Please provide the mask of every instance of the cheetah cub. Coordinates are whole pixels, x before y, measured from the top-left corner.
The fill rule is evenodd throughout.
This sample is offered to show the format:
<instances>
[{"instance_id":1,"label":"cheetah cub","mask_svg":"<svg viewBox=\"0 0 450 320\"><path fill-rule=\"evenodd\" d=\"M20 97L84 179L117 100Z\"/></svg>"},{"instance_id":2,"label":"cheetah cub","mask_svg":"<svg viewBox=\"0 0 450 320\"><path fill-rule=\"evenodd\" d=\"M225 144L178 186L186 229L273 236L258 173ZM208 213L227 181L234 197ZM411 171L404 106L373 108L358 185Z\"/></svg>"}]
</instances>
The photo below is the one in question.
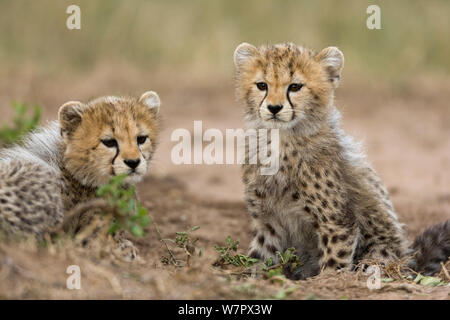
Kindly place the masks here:
<instances>
[{"instance_id":1,"label":"cheetah cub","mask_svg":"<svg viewBox=\"0 0 450 320\"><path fill-rule=\"evenodd\" d=\"M375 259L381 262L398 259L408 253L405 233L397 218L387 192L377 175L351 138L342 131L339 124L340 114L333 104L334 91L338 86L344 64L344 56L337 47L328 47L318 53L291 43L257 48L247 43L243 43L235 49L234 60L236 68L237 98L245 107L245 118L247 126L254 129L279 129L279 170L273 175L260 174L261 164L243 164L243 179L248 210L254 223L254 237L250 244L249 255L262 260L272 258L274 263L278 262L276 251L283 252L292 246L304 264L288 276L295 279L302 279L316 275L322 271L354 267L361 259ZM419 251L414 267L431 273L439 270L439 261L448 259L450 244L450 222L434 227L426 238L436 236L437 242L418 241L413 248ZM429 265L433 257L435 265ZM268 140L269 149L272 141Z\"/></svg>"},{"instance_id":2,"label":"cheetah cub","mask_svg":"<svg viewBox=\"0 0 450 320\"><path fill-rule=\"evenodd\" d=\"M96 189L115 175L126 174L125 183L132 185L140 181L148 169L154 152L159 131L158 111L160 106L160 100L156 92L146 92L138 99L126 97L102 97L85 104L81 102L67 102L59 108L58 120L27 135L22 144L6 149L0 150L0 228L8 234L32 235L40 237L62 225L64 219L76 205L96 197ZM80 231L92 218L92 214L85 217L77 217L75 231ZM118 246L122 249L128 242L122 238Z\"/></svg>"}]
</instances>

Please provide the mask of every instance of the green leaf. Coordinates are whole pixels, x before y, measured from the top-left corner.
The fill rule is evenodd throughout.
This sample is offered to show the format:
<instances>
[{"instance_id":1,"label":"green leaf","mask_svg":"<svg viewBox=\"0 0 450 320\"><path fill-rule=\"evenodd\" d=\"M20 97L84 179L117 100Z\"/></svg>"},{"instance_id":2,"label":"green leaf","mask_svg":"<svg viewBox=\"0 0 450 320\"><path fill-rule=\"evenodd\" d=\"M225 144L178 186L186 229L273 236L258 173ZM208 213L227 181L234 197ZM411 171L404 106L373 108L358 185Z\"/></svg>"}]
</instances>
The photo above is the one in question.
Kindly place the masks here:
<instances>
[{"instance_id":1,"label":"green leaf","mask_svg":"<svg viewBox=\"0 0 450 320\"><path fill-rule=\"evenodd\" d=\"M140 205L138 205L137 215L138 214L140 216L147 216L148 212L145 208Z\"/></svg>"},{"instance_id":2,"label":"green leaf","mask_svg":"<svg viewBox=\"0 0 450 320\"><path fill-rule=\"evenodd\" d=\"M128 202L127 211L129 212L133 212L135 208L136 204L136 203L135 199L130 199Z\"/></svg>"},{"instance_id":3,"label":"green leaf","mask_svg":"<svg viewBox=\"0 0 450 320\"><path fill-rule=\"evenodd\" d=\"M419 283L424 277L423 275L419 274L418 274L414 280L415 283Z\"/></svg>"},{"instance_id":4,"label":"green leaf","mask_svg":"<svg viewBox=\"0 0 450 320\"><path fill-rule=\"evenodd\" d=\"M282 271L281 267L276 268L272 269L271 269L267 271L266 275L269 279L276 276L280 276L282 275Z\"/></svg>"},{"instance_id":5,"label":"green leaf","mask_svg":"<svg viewBox=\"0 0 450 320\"><path fill-rule=\"evenodd\" d=\"M426 276L422 278L419 283L422 285L427 286L433 287L438 286L445 285L445 282L441 279L437 277L427 276Z\"/></svg>"},{"instance_id":6,"label":"green leaf","mask_svg":"<svg viewBox=\"0 0 450 320\"><path fill-rule=\"evenodd\" d=\"M140 225L144 227L148 225L149 224L151 219L150 218L147 214L146 216L144 216L140 217Z\"/></svg>"},{"instance_id":7,"label":"green leaf","mask_svg":"<svg viewBox=\"0 0 450 320\"><path fill-rule=\"evenodd\" d=\"M133 225L130 230L130 231L134 236L138 237L142 237L144 235L144 231L143 228L138 225Z\"/></svg>"}]
</instances>

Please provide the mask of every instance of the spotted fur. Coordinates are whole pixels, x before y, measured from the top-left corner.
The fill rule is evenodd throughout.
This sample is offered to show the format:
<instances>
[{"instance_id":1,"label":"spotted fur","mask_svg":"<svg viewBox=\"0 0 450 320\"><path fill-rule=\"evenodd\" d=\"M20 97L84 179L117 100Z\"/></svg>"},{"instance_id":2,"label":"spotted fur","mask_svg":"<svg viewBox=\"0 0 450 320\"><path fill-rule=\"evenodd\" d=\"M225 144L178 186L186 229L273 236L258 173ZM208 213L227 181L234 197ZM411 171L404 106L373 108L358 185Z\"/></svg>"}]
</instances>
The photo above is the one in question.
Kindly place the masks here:
<instances>
[{"instance_id":1,"label":"spotted fur","mask_svg":"<svg viewBox=\"0 0 450 320\"><path fill-rule=\"evenodd\" d=\"M253 220L255 235L250 245L249 255L262 259L272 258L274 262L278 261L276 253L294 247L304 264L290 276L294 278L305 278L316 275L323 269L351 268L364 259L374 259L385 262L403 257L407 253L406 236L397 218L385 187L353 139L345 134L340 127L340 115L334 104L334 91L338 86L345 58L338 48L330 47L318 52L290 43L257 48L243 42L235 52L237 98L245 108L245 119L248 127L255 129L279 129L279 170L273 175L260 175L261 164L243 164L243 179L248 210Z\"/></svg>"},{"instance_id":2,"label":"spotted fur","mask_svg":"<svg viewBox=\"0 0 450 320\"><path fill-rule=\"evenodd\" d=\"M159 98L155 92L146 92L138 99L126 97L102 97L85 104L78 102L68 102L59 109L59 120L28 135L21 144L0 151L0 221L3 229L11 233L32 234L39 237L61 225L66 215L79 203L95 198L97 187L109 181L111 177L120 174L127 174L125 181L129 185L137 183L147 171L156 146L159 130L158 120ZM92 220L77 217L79 222ZM74 229L81 230L83 226L77 225Z\"/></svg>"}]
</instances>

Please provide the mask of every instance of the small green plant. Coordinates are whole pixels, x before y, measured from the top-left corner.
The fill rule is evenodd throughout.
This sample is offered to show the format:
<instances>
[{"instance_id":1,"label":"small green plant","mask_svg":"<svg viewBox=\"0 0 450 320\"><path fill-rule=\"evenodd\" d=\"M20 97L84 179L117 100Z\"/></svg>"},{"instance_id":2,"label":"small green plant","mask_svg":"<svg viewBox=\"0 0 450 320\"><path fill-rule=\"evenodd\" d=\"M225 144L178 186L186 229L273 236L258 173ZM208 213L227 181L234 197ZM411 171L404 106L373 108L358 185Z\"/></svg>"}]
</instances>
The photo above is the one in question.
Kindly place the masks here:
<instances>
[{"instance_id":1,"label":"small green plant","mask_svg":"<svg viewBox=\"0 0 450 320\"><path fill-rule=\"evenodd\" d=\"M259 260L248 256L243 254L236 253L238 249L239 244L239 240L232 240L229 235L226 239L226 245L222 247L214 244L214 249L219 253L219 257L213 265L216 266L232 265L247 268L249 268L256 264Z\"/></svg>"},{"instance_id":2,"label":"small green plant","mask_svg":"<svg viewBox=\"0 0 450 320\"><path fill-rule=\"evenodd\" d=\"M274 265L272 257L271 257L267 259L262 263L262 271L263 271L266 278L271 279L277 277L284 277L282 273L282 266L279 264Z\"/></svg>"},{"instance_id":3,"label":"small green plant","mask_svg":"<svg viewBox=\"0 0 450 320\"><path fill-rule=\"evenodd\" d=\"M271 269L274 265L272 257L271 257L267 259L262 263L262 269L263 271L267 271Z\"/></svg>"},{"instance_id":4,"label":"small green plant","mask_svg":"<svg viewBox=\"0 0 450 320\"><path fill-rule=\"evenodd\" d=\"M155 223L156 231L160 237L160 241L164 243L168 252L169 256L163 256L160 261L164 264L172 264L178 267L189 266L191 257L195 255L196 245L198 238L192 239L191 237L191 233L199 229L199 226L195 226L186 231L180 232L176 232L175 239L163 239L156 224ZM167 242L174 244L178 248L183 249L186 255L186 260L176 259L173 250L170 249ZM198 255L200 258L202 255L202 251L200 248Z\"/></svg>"},{"instance_id":5,"label":"small green plant","mask_svg":"<svg viewBox=\"0 0 450 320\"><path fill-rule=\"evenodd\" d=\"M298 257L296 254L296 250L293 248L289 248L283 253L277 251L276 253L279 259L280 263L280 265L284 268L288 268L290 272L293 272L297 267L301 265Z\"/></svg>"},{"instance_id":6,"label":"small green plant","mask_svg":"<svg viewBox=\"0 0 450 320\"><path fill-rule=\"evenodd\" d=\"M29 110L28 106L22 103L14 102L13 101L12 106L15 111L15 115L11 126L3 125L0 129L0 147L2 146L11 144L17 141L21 136L30 131L36 128L39 123L41 115L42 109L38 105L34 106L31 116L28 116L27 111Z\"/></svg>"},{"instance_id":7,"label":"small green plant","mask_svg":"<svg viewBox=\"0 0 450 320\"><path fill-rule=\"evenodd\" d=\"M276 277L283 277L283 271L294 272L297 267L302 265L298 257L294 248L288 248L284 253L277 251L276 255L279 261L279 264L274 264L272 258L269 258L264 261L262 265L262 269L265 273L265 276L269 279Z\"/></svg>"},{"instance_id":8,"label":"small green plant","mask_svg":"<svg viewBox=\"0 0 450 320\"><path fill-rule=\"evenodd\" d=\"M184 249L186 253L186 254L191 255L195 252L195 244L198 240L198 238L197 238L193 240L190 238L190 233L195 231L199 229L201 227L199 226L195 226L193 227L187 231L183 232L176 232L176 235L175 242L178 247ZM199 254L201 255L201 251Z\"/></svg>"},{"instance_id":9,"label":"small green plant","mask_svg":"<svg viewBox=\"0 0 450 320\"><path fill-rule=\"evenodd\" d=\"M111 234L119 230L127 230L137 237L141 237L145 235L144 228L149 224L151 219L146 209L135 200L135 186L124 186L124 180L127 175L119 175L110 179L109 183L103 185L98 188L97 193L98 196L104 198L113 209L114 219L108 231Z\"/></svg>"}]
</instances>

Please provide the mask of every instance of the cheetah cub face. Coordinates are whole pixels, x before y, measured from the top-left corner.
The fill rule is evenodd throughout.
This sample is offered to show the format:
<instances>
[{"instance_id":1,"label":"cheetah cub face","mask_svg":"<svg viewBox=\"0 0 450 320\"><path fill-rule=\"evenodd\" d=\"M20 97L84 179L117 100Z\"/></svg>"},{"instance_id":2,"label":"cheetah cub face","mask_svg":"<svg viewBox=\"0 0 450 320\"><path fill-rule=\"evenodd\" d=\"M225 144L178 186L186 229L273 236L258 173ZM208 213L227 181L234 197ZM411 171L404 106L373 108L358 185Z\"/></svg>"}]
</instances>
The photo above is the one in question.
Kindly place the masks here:
<instances>
[{"instance_id":1,"label":"cheetah cub face","mask_svg":"<svg viewBox=\"0 0 450 320\"><path fill-rule=\"evenodd\" d=\"M268 46L257 48L247 43L243 43L236 48L234 55L237 83L237 99L246 106L246 119L252 126L258 128L274 128L285 129L298 127L313 133L326 117L332 103L334 91L338 84L344 61L343 54L335 47L326 48L318 53L291 43Z\"/></svg>"},{"instance_id":2,"label":"cheetah cub face","mask_svg":"<svg viewBox=\"0 0 450 320\"><path fill-rule=\"evenodd\" d=\"M81 183L87 186L96 187L109 181L111 177L121 174L127 174L125 182L131 184L139 182L147 170L155 148L158 131L158 112L160 105L160 100L156 92L146 92L139 99L118 97L104 97L96 99L86 104L79 102L67 102L59 109L59 121L63 140L66 146L64 154L64 167Z\"/></svg>"}]
</instances>

